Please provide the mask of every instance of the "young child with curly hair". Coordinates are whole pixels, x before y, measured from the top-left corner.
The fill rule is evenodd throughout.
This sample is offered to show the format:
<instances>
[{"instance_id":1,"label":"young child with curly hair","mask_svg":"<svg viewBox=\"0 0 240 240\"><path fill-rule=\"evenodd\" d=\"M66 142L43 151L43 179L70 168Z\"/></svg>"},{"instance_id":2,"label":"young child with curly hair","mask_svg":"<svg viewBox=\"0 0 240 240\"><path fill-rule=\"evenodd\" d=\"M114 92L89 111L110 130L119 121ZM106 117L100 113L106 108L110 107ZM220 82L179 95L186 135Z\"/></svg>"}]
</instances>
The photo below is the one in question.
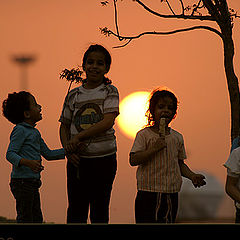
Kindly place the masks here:
<instances>
[{"instance_id":1,"label":"young child with curly hair","mask_svg":"<svg viewBox=\"0 0 240 240\"><path fill-rule=\"evenodd\" d=\"M135 215L136 223L174 223L177 214L178 204L178 192L180 191L182 182L182 176L190 179L195 187L203 186L205 183L203 175L192 172L184 162L186 156L183 137L180 133L169 127L170 122L175 118L178 105L178 101L175 95L171 91L157 89L152 92L147 113L148 119L148 126L138 132L131 150L129 162L131 166L138 166L136 175L137 179L137 188L138 190L135 202Z\"/></svg>"},{"instance_id":2,"label":"young child with curly hair","mask_svg":"<svg viewBox=\"0 0 240 240\"><path fill-rule=\"evenodd\" d=\"M42 164L41 155L47 160L56 160L65 158L65 152L63 148L54 150L50 150L42 138L40 132L35 127L38 121L42 120L41 107L36 101L33 95L25 91L20 91L22 92L8 94L8 98L4 100L2 106L3 114L9 121L15 125L10 136L10 143L7 150L6 157L8 161L12 164L12 168L10 186L12 194L16 200L17 220L18 223L43 223L43 218L41 208L39 189L41 185L40 173L44 168Z\"/></svg>"}]
</instances>

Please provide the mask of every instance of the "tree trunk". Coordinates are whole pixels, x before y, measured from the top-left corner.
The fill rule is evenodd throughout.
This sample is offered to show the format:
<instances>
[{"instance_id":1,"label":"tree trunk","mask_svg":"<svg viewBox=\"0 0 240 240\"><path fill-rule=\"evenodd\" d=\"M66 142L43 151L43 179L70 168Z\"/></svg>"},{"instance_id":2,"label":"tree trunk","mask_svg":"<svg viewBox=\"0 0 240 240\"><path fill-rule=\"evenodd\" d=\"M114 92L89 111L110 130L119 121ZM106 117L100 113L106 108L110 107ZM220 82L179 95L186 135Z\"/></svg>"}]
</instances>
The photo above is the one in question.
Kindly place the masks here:
<instances>
[{"instance_id":1,"label":"tree trunk","mask_svg":"<svg viewBox=\"0 0 240 240\"><path fill-rule=\"evenodd\" d=\"M236 138L239 134L240 130L240 109L239 90L238 79L236 75L235 75L233 62L234 52L234 45L232 37L232 34L228 32L223 33L224 54L224 62L225 70L227 81L230 100L231 110L231 141Z\"/></svg>"}]
</instances>

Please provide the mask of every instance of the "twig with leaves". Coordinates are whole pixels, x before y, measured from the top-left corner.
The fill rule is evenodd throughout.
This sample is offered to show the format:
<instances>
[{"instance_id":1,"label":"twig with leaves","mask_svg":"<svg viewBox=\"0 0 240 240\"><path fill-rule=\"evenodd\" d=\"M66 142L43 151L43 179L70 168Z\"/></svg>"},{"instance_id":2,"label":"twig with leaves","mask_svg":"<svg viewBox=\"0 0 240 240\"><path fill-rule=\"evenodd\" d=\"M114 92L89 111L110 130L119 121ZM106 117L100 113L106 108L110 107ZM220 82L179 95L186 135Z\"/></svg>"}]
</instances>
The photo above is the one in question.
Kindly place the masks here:
<instances>
[{"instance_id":1,"label":"twig with leaves","mask_svg":"<svg viewBox=\"0 0 240 240\"><path fill-rule=\"evenodd\" d=\"M70 83L67 94L67 96L69 92L72 84L73 82L78 83L82 82L83 78L81 76L83 73L84 72L80 70L80 68L76 67L78 68L72 68L71 70L65 69L60 73L60 79L64 79L64 77L67 81L71 82Z\"/></svg>"},{"instance_id":2,"label":"twig with leaves","mask_svg":"<svg viewBox=\"0 0 240 240\"><path fill-rule=\"evenodd\" d=\"M79 67L75 68L70 69L72 70L64 69L60 74L60 79L65 79L70 82L67 93L65 98L67 98L69 94L71 87L71 86L73 82L78 83L82 82L83 80L82 76L83 72ZM64 103L63 110L63 114L66 106L67 99ZM77 177L79 180L79 168L77 168Z\"/></svg>"}]
</instances>

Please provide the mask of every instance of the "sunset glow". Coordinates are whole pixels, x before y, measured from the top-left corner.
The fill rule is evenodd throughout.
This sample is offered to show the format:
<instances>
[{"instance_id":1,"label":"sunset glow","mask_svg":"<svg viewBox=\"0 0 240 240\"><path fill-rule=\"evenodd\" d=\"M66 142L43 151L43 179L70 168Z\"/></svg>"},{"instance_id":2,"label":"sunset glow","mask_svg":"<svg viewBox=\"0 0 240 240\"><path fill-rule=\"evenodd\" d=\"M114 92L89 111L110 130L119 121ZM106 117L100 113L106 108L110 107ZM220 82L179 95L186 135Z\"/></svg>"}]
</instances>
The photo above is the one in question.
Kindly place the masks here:
<instances>
[{"instance_id":1,"label":"sunset glow","mask_svg":"<svg viewBox=\"0 0 240 240\"><path fill-rule=\"evenodd\" d=\"M149 92L161 86L174 92L179 101L176 119L171 124L171 128L183 134L187 156L186 163L195 172L203 171L218 179L224 191L227 172L223 165L229 156L231 145L231 110L224 64L224 55L221 37L214 33L203 29L169 35L146 35L132 41L126 47L114 48L127 42L111 35L106 38L99 29L106 27L115 31L114 2L117 2L119 31L120 35L133 36L146 31L167 32L202 25L210 26L218 29L218 25L211 21L184 20L176 19L162 19L146 11L134 1L101 1L97 0L85 1L68 0L56 1L11 0L13 1L1 1L0 15L1 51L0 57L1 71L1 90L0 94L1 104L8 94L25 89L33 94L42 107L43 119L37 124L37 128L50 149L61 148L59 133L60 124L59 120L69 84L65 79L59 79L61 72L65 69L71 69L82 65L83 54L91 44L101 44L111 53L112 61L110 69L106 76L118 90L120 98L120 112L113 127L116 132L117 150L117 175L112 190L109 223L114 224L135 224L136 172L137 168L129 165L129 156L136 133L147 124L146 114ZM68 205L66 159L61 161L47 161L42 157L44 169L41 173L41 199L44 221L48 223L65 224ZM1 197L0 215L9 219L16 219L16 201L10 190L9 184L12 165L5 158L13 126L1 113L0 121L1 135L0 187ZM234 20L234 25L232 30L235 48L234 62L236 75L240 79L240 18ZM224 219L235 218L235 205L226 193L219 208L218 217ZM157 1L143 0L145 4L155 11L159 11L164 14L171 14L165 1ZM15 61L14 57L35 58L26 68ZM229 8L240 13L240 0L227 0ZM175 14L182 14L180 1L167 1L173 5ZM82 85L80 83L73 83L71 89ZM187 6L199 1L185 1ZM82 129L88 128L90 124L83 124ZM101 2L110 4L102 6ZM191 10L185 12L191 15ZM199 189L192 188L198 193ZM0 233L0 239L4 236Z\"/></svg>"},{"instance_id":2,"label":"sunset glow","mask_svg":"<svg viewBox=\"0 0 240 240\"><path fill-rule=\"evenodd\" d=\"M147 109L148 98L150 93L145 91L138 91L140 92L135 92L129 95L123 99L120 103L120 114L118 118L117 119L117 123L120 128L124 134L128 136L130 138L134 138L137 132L144 127L147 123L147 119L145 116Z\"/></svg>"}]
</instances>

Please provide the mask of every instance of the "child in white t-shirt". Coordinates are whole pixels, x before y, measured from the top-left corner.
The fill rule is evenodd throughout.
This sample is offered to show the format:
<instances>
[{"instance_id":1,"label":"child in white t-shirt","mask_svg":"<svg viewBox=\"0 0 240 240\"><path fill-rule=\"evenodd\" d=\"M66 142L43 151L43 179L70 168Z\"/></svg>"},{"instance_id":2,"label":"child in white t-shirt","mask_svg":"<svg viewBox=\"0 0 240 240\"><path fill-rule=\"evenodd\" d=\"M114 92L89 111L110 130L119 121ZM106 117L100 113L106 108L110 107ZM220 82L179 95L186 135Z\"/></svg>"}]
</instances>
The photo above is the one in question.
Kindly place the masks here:
<instances>
[{"instance_id":1,"label":"child in white t-shirt","mask_svg":"<svg viewBox=\"0 0 240 240\"><path fill-rule=\"evenodd\" d=\"M116 155L117 147L114 127L115 119L119 113L119 96L117 88L111 84L111 80L104 76L109 71L111 63L111 54L102 46L97 44L90 46L83 56L82 66L87 78L82 81L82 85L70 91L65 100L62 113L59 121L61 122L60 131L61 142L67 151L67 182L68 200L67 223L87 223L88 213L90 207L90 219L91 223L108 223L109 219L109 205L113 182L115 177L117 165Z\"/></svg>"},{"instance_id":2,"label":"child in white t-shirt","mask_svg":"<svg viewBox=\"0 0 240 240\"><path fill-rule=\"evenodd\" d=\"M224 165L227 169L227 175L225 187L226 191L227 194L234 200L236 208L236 214L235 221L236 223L240 223L240 147L233 149L228 159Z\"/></svg>"}]
</instances>

